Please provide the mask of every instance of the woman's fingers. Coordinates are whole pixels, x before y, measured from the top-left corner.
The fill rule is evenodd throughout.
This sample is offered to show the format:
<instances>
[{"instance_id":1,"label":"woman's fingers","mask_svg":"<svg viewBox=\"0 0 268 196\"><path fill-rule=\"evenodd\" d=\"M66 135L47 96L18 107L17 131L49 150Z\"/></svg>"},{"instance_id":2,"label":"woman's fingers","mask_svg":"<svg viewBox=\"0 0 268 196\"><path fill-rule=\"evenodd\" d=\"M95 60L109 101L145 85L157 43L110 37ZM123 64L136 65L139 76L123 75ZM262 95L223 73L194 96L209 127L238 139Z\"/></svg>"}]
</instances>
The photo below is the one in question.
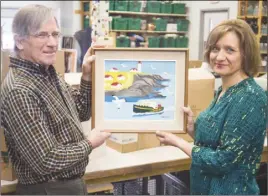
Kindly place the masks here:
<instances>
[{"instance_id":1,"label":"woman's fingers","mask_svg":"<svg viewBox=\"0 0 268 196\"><path fill-rule=\"evenodd\" d=\"M165 133L160 131L156 131L156 135L159 137L163 137L161 138L165 137L166 134Z\"/></svg>"}]
</instances>

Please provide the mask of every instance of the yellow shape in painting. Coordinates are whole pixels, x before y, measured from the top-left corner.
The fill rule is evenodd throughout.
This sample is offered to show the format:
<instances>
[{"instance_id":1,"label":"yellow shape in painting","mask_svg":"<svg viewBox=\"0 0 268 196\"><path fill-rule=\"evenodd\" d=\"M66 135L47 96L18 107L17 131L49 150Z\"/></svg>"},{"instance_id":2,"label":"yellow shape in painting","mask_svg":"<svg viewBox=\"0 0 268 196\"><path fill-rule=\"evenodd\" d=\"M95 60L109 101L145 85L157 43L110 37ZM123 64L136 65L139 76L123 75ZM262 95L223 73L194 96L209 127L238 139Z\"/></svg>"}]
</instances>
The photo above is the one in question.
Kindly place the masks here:
<instances>
[{"instance_id":1,"label":"yellow shape in painting","mask_svg":"<svg viewBox=\"0 0 268 196\"><path fill-rule=\"evenodd\" d=\"M105 72L105 86L104 84L105 91L114 90L119 90L130 87L132 84L134 79L134 75L138 73L128 72Z\"/></svg>"}]
</instances>

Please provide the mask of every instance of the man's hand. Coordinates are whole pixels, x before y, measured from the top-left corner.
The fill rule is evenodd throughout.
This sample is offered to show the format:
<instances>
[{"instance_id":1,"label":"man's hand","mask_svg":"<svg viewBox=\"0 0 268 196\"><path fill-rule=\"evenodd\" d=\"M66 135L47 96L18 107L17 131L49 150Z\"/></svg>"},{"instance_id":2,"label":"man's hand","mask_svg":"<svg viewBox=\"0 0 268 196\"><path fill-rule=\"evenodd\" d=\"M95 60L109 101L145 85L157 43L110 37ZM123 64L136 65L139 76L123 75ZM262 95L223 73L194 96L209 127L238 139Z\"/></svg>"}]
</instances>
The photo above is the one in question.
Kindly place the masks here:
<instances>
[{"instance_id":1,"label":"man's hand","mask_svg":"<svg viewBox=\"0 0 268 196\"><path fill-rule=\"evenodd\" d=\"M95 55L93 55L93 48L105 48L105 46L97 45L94 46L89 48L86 53L83 59L82 70L82 79L87 81L91 81L92 65L95 60Z\"/></svg>"},{"instance_id":2,"label":"man's hand","mask_svg":"<svg viewBox=\"0 0 268 196\"><path fill-rule=\"evenodd\" d=\"M94 149L102 145L105 141L107 139L111 136L111 133L107 132L105 132L95 131L93 135L92 133L89 139L88 139L90 142L93 148Z\"/></svg>"},{"instance_id":3,"label":"man's hand","mask_svg":"<svg viewBox=\"0 0 268 196\"><path fill-rule=\"evenodd\" d=\"M92 64L93 63L95 59L95 55L92 55L93 50L91 46L87 51L83 59L82 70L82 76L83 80L90 81L91 81Z\"/></svg>"}]
</instances>

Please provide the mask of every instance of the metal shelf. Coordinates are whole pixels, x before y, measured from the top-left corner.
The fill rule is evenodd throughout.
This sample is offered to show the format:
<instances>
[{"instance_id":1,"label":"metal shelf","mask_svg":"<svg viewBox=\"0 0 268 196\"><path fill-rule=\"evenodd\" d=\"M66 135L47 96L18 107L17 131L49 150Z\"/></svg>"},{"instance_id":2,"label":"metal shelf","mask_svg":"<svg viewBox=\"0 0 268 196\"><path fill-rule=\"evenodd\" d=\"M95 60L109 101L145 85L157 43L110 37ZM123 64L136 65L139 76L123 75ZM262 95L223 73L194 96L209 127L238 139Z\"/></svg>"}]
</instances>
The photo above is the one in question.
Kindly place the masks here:
<instances>
[{"instance_id":1,"label":"metal shelf","mask_svg":"<svg viewBox=\"0 0 268 196\"><path fill-rule=\"evenodd\" d=\"M155 31L139 30L110 30L110 32L120 32L124 33L122 32L128 33L126 32L141 33L145 33L160 34L185 34L189 32L179 31L175 32L161 31Z\"/></svg>"},{"instance_id":2,"label":"metal shelf","mask_svg":"<svg viewBox=\"0 0 268 196\"><path fill-rule=\"evenodd\" d=\"M115 14L130 15L148 16L160 16L175 17L187 17L187 15L185 14L175 14L161 13L157 13L141 12L136 12L120 11L109 11L109 14Z\"/></svg>"}]
</instances>

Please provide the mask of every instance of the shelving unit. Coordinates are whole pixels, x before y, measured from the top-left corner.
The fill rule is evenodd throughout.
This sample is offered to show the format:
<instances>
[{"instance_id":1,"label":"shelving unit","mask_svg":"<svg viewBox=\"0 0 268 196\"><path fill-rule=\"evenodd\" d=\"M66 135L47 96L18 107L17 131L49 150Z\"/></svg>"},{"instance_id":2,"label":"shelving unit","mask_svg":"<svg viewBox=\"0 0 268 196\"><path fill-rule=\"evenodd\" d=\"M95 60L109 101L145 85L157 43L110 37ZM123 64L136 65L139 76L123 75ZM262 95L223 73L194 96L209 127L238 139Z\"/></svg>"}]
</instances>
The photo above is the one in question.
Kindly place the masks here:
<instances>
[{"instance_id":1,"label":"shelving unit","mask_svg":"<svg viewBox=\"0 0 268 196\"><path fill-rule=\"evenodd\" d=\"M131 34L136 34L143 37L145 41L144 44L150 47L159 47L150 45L150 43L154 43L156 41L160 42L157 38L161 37L161 40L166 39L166 36L174 36L174 42L179 43L180 41L176 42L177 37L186 37L188 32L189 20L187 20L186 8L184 3L178 3L183 6L184 11L178 13L176 8L173 13L173 4L165 3L161 1L158 1L160 5L161 10L156 11L156 6L151 3L153 1L146 1L142 2L147 4L146 5L141 3L141 5L138 9L119 3L122 5L116 5L116 3L120 1L114 0L109 0L109 15L114 21L110 23L109 34L111 36L116 40L120 35L128 37ZM122 23L125 23L124 19L128 20L129 17L133 21L137 20L139 25L139 19L141 22L140 27L131 28L127 27ZM179 20L185 20L187 24L182 24L181 26L187 26L184 32L184 28L180 29L177 24ZM118 22L113 19L118 17L120 17L123 19ZM170 38L168 42L164 47L166 47L171 43ZM163 4L165 4L167 10L161 9L164 7ZM111 3L114 4L114 8L115 9L111 8ZM126 47L124 43L123 46L118 46L116 43L117 47ZM187 40L183 42L186 43L188 48L188 42ZM113 23L116 23L120 25L114 25ZM154 26L151 28L148 26L150 25ZM183 47L178 45L175 47ZM142 1L136 1L137 3ZM133 9L137 9L134 12ZM149 39L153 39L150 42ZM177 6L177 2L175 3ZM133 3L134 1L130 2ZM169 28L166 27L169 26Z\"/></svg>"},{"instance_id":2,"label":"shelving unit","mask_svg":"<svg viewBox=\"0 0 268 196\"><path fill-rule=\"evenodd\" d=\"M267 30L267 1L254 1L244 0L242 1L238 1L238 14L237 18L242 19L248 22L251 26L256 35L259 44L261 57L262 57L263 65L264 66L260 66L259 70L259 75L264 74L266 73L267 67L267 35L268 37Z\"/></svg>"},{"instance_id":3,"label":"shelving unit","mask_svg":"<svg viewBox=\"0 0 268 196\"><path fill-rule=\"evenodd\" d=\"M176 17L187 17L187 15L185 14L177 14L161 13L156 13L140 12L136 12L120 11L109 11L109 14L113 14L128 15L134 15L149 16L161 16Z\"/></svg>"},{"instance_id":4,"label":"shelving unit","mask_svg":"<svg viewBox=\"0 0 268 196\"><path fill-rule=\"evenodd\" d=\"M89 26L91 26L91 17L90 10L92 6L90 5L92 5L92 1L80 1L81 13L80 11L81 17L81 25L82 29L84 29Z\"/></svg>"},{"instance_id":5,"label":"shelving unit","mask_svg":"<svg viewBox=\"0 0 268 196\"><path fill-rule=\"evenodd\" d=\"M125 33L129 32L136 33L141 33L156 34L186 34L189 32L177 31L173 31L175 32L169 31L171 32L167 31L156 31L140 30L110 30L110 32L120 32Z\"/></svg>"},{"instance_id":6,"label":"shelving unit","mask_svg":"<svg viewBox=\"0 0 268 196\"><path fill-rule=\"evenodd\" d=\"M96 42L99 38L103 39L107 40L106 39L109 34L109 16L108 12L109 6L109 1L107 0L103 1L95 0L91 0L89 1L80 1L80 10L76 10L75 13L80 15L81 19L81 29L85 29L86 27L90 27L91 29L91 36L92 42Z\"/></svg>"}]
</instances>

